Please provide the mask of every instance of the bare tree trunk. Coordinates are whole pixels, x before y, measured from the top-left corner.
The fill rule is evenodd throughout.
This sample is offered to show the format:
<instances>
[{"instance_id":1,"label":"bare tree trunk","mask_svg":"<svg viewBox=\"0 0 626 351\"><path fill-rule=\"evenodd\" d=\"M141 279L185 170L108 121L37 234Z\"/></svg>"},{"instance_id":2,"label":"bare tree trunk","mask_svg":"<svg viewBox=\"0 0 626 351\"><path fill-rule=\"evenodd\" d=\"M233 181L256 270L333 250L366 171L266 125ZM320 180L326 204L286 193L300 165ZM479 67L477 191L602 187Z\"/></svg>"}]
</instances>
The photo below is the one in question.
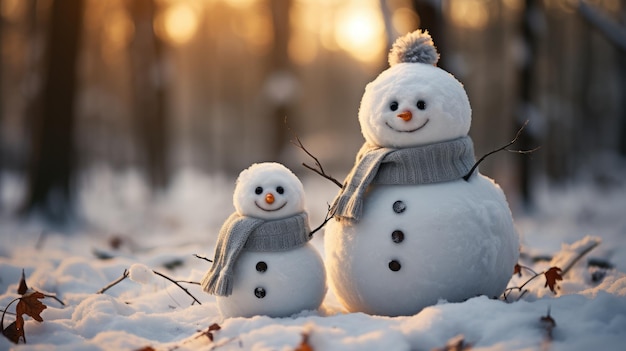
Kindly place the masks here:
<instances>
[{"instance_id":1,"label":"bare tree trunk","mask_svg":"<svg viewBox=\"0 0 626 351\"><path fill-rule=\"evenodd\" d=\"M270 0L269 5L271 9L273 29L274 44L270 58L271 60L268 66L268 74L266 78L266 85L273 85L278 92L274 96L270 95L272 102L271 122L274 127L274 143L271 147L272 158L278 158L284 145L288 142L289 136L284 122L286 117L290 117L292 106L293 91L279 91L296 87L293 83L294 78L288 54L288 45L290 33L289 14L291 6L291 0L274 1Z\"/></svg>"},{"instance_id":2,"label":"bare tree trunk","mask_svg":"<svg viewBox=\"0 0 626 351\"><path fill-rule=\"evenodd\" d=\"M43 86L41 93L41 110L33 116L31 160L29 172L29 190L23 211L30 213L39 212L54 224L64 225L73 214L72 180L75 169L75 152L74 137L75 115L75 99L77 83L77 69L84 4L84 0L57 0L52 2L46 63Z\"/></svg>"},{"instance_id":3,"label":"bare tree trunk","mask_svg":"<svg viewBox=\"0 0 626 351\"><path fill-rule=\"evenodd\" d=\"M618 153L623 156L626 156L626 63L626 25L626 6L622 6L621 23L614 21L609 17L605 15L593 5L580 1L577 8L579 15L593 28L599 31L618 51L616 54L619 59L617 60L618 70L620 77L620 85L622 97L621 102L621 118L620 123Z\"/></svg>"},{"instance_id":4,"label":"bare tree trunk","mask_svg":"<svg viewBox=\"0 0 626 351\"><path fill-rule=\"evenodd\" d=\"M534 73L537 51L537 37L536 28L533 28L534 16L538 15L537 11L540 11L539 5L536 0L525 0L525 6L521 23L521 28L522 38L527 54L519 73L519 99L517 111L518 115L514 124L515 131L519 130L524 123L531 117L535 108L532 93L535 89L536 81ZM532 205L531 182L531 171L530 158L525 155L517 156L519 175L519 186L522 203L527 206ZM535 147L535 141L528 131L524 131L518 140L518 145L521 150L529 150Z\"/></svg>"},{"instance_id":5,"label":"bare tree trunk","mask_svg":"<svg viewBox=\"0 0 626 351\"><path fill-rule=\"evenodd\" d=\"M446 53L446 40L444 20L441 7L441 0L412 0L413 6L420 19L420 29L428 31L434 42L440 55L440 59L438 62L437 66L447 71L449 70L446 61L448 57Z\"/></svg>"},{"instance_id":6,"label":"bare tree trunk","mask_svg":"<svg viewBox=\"0 0 626 351\"><path fill-rule=\"evenodd\" d=\"M4 94L1 94L2 90L2 70L3 64L2 60L3 56L0 54L0 137L2 136L3 124L3 99ZM5 146L0 138L0 199L2 195L2 183L4 160L4 150ZM3 44L3 34L4 20L0 17L0 52L2 52ZM3 0L0 0L0 8L2 8ZM2 208L2 202L0 202L0 211Z\"/></svg>"},{"instance_id":7,"label":"bare tree trunk","mask_svg":"<svg viewBox=\"0 0 626 351\"><path fill-rule=\"evenodd\" d=\"M166 114L166 99L163 57L163 43L156 35L153 29L153 21L156 14L158 3L154 0L132 0L129 4L135 26L135 35L131 48L132 80L133 87L135 119L137 132L144 158L145 167L149 182L153 189L161 190L168 185L169 178L167 160L168 140Z\"/></svg>"}]
</instances>

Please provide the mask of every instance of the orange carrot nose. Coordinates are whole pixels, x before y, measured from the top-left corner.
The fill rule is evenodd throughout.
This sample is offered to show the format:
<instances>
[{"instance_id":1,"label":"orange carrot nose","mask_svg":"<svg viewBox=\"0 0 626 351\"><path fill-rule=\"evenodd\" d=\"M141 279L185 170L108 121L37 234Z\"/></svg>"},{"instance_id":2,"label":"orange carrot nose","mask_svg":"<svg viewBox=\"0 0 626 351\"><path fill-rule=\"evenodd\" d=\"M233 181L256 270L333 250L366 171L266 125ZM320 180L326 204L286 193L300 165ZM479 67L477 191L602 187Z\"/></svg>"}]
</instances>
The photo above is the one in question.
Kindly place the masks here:
<instances>
[{"instance_id":1,"label":"orange carrot nose","mask_svg":"<svg viewBox=\"0 0 626 351\"><path fill-rule=\"evenodd\" d=\"M272 193L268 193L265 197L265 199L266 203L271 204L275 201L274 195Z\"/></svg>"},{"instance_id":2,"label":"orange carrot nose","mask_svg":"<svg viewBox=\"0 0 626 351\"><path fill-rule=\"evenodd\" d=\"M401 113L396 116L408 122L409 121L412 119L412 113L409 111L405 111Z\"/></svg>"}]
</instances>

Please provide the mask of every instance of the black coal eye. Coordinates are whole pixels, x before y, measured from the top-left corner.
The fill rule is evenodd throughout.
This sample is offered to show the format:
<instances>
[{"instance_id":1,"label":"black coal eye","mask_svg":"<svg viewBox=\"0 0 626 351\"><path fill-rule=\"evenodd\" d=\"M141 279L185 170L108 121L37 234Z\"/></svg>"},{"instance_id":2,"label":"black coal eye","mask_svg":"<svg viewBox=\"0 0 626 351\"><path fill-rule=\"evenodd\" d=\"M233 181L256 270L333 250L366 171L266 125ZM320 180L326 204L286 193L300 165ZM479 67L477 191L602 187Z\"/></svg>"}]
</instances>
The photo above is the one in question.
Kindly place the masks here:
<instances>
[{"instance_id":1,"label":"black coal eye","mask_svg":"<svg viewBox=\"0 0 626 351\"><path fill-rule=\"evenodd\" d=\"M389 105L390 110L392 111L396 111L398 108L399 107L398 102L394 101Z\"/></svg>"},{"instance_id":2,"label":"black coal eye","mask_svg":"<svg viewBox=\"0 0 626 351\"><path fill-rule=\"evenodd\" d=\"M259 195L263 192L263 188L261 187L256 187L255 192L258 196Z\"/></svg>"},{"instance_id":3,"label":"black coal eye","mask_svg":"<svg viewBox=\"0 0 626 351\"><path fill-rule=\"evenodd\" d=\"M284 192L284 188L282 186L278 186L276 189L277 193L279 194L283 194Z\"/></svg>"},{"instance_id":4,"label":"black coal eye","mask_svg":"<svg viewBox=\"0 0 626 351\"><path fill-rule=\"evenodd\" d=\"M426 102L422 100L419 100L416 105L418 109L423 110L427 109L426 108Z\"/></svg>"}]
</instances>

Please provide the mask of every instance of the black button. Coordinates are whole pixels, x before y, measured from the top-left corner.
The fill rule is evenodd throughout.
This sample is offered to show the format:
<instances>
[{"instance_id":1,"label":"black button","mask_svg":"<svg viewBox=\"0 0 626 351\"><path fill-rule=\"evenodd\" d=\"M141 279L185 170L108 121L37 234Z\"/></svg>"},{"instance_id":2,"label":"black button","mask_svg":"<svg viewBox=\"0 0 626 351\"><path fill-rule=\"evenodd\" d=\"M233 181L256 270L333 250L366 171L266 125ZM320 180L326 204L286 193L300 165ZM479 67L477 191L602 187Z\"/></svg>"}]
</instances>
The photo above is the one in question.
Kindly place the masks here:
<instances>
[{"instance_id":1,"label":"black button","mask_svg":"<svg viewBox=\"0 0 626 351\"><path fill-rule=\"evenodd\" d=\"M262 273L266 272L268 267L266 263L262 261L259 261L256 265L256 267L255 267L258 272Z\"/></svg>"},{"instance_id":2,"label":"black button","mask_svg":"<svg viewBox=\"0 0 626 351\"><path fill-rule=\"evenodd\" d=\"M404 233L400 230L396 230L392 232L391 237L393 242L396 243L401 243L404 239Z\"/></svg>"},{"instance_id":3,"label":"black button","mask_svg":"<svg viewBox=\"0 0 626 351\"><path fill-rule=\"evenodd\" d=\"M393 203L393 210L394 212L399 214L402 213L406 210L406 206L404 202L399 200Z\"/></svg>"},{"instance_id":4,"label":"black button","mask_svg":"<svg viewBox=\"0 0 626 351\"><path fill-rule=\"evenodd\" d=\"M255 296L260 299L265 297L266 296L266 292L264 288L260 287L256 287L254 291Z\"/></svg>"},{"instance_id":5,"label":"black button","mask_svg":"<svg viewBox=\"0 0 626 351\"><path fill-rule=\"evenodd\" d=\"M399 271L401 269L401 265L397 260L393 260L389 262L389 269L395 272Z\"/></svg>"}]
</instances>

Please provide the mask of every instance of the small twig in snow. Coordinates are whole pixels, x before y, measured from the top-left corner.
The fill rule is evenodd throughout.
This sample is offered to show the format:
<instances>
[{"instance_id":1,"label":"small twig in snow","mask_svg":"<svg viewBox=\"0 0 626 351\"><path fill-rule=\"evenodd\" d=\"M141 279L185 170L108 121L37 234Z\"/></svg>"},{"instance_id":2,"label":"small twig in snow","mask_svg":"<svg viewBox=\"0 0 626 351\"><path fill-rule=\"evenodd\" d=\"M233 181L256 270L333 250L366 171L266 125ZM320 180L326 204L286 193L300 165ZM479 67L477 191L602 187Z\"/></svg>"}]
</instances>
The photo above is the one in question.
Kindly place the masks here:
<instances>
[{"instance_id":1,"label":"small twig in snow","mask_svg":"<svg viewBox=\"0 0 626 351\"><path fill-rule=\"evenodd\" d=\"M54 299L55 300L63 306L65 306L65 303L56 297L56 295L52 294L50 294L42 293L45 297Z\"/></svg>"},{"instance_id":2,"label":"small twig in snow","mask_svg":"<svg viewBox=\"0 0 626 351\"><path fill-rule=\"evenodd\" d=\"M129 273L128 269L125 269L121 277L120 277L106 286L99 290L96 294L101 294L124 280L129 277Z\"/></svg>"},{"instance_id":3,"label":"small twig in snow","mask_svg":"<svg viewBox=\"0 0 626 351\"><path fill-rule=\"evenodd\" d=\"M514 144L518 140L520 136L522 131L524 130L527 125L529 121L527 119L517 132L515 138L505 145L482 156L474 165L470 170L463 178L467 182L471 176L474 172L480 163L486 159L489 156L500 151L507 150L505 151L522 154L526 154L531 153L541 148L541 146L528 150L511 150L507 148Z\"/></svg>"},{"instance_id":4,"label":"small twig in snow","mask_svg":"<svg viewBox=\"0 0 626 351\"><path fill-rule=\"evenodd\" d=\"M179 282L157 271L153 270L152 272L157 275L169 281L174 284L182 290L196 302L200 305L202 304L200 301L185 288L180 285Z\"/></svg>"},{"instance_id":5,"label":"small twig in snow","mask_svg":"<svg viewBox=\"0 0 626 351\"><path fill-rule=\"evenodd\" d=\"M562 276L565 276L568 272L578 261L592 250L599 245L599 242L596 242L586 248L577 255L562 271Z\"/></svg>"},{"instance_id":6,"label":"small twig in snow","mask_svg":"<svg viewBox=\"0 0 626 351\"><path fill-rule=\"evenodd\" d=\"M46 230L42 230L39 236L35 245L35 249L37 250L41 250L43 248L45 241L47 238L47 234L48 234Z\"/></svg>"}]
</instances>

